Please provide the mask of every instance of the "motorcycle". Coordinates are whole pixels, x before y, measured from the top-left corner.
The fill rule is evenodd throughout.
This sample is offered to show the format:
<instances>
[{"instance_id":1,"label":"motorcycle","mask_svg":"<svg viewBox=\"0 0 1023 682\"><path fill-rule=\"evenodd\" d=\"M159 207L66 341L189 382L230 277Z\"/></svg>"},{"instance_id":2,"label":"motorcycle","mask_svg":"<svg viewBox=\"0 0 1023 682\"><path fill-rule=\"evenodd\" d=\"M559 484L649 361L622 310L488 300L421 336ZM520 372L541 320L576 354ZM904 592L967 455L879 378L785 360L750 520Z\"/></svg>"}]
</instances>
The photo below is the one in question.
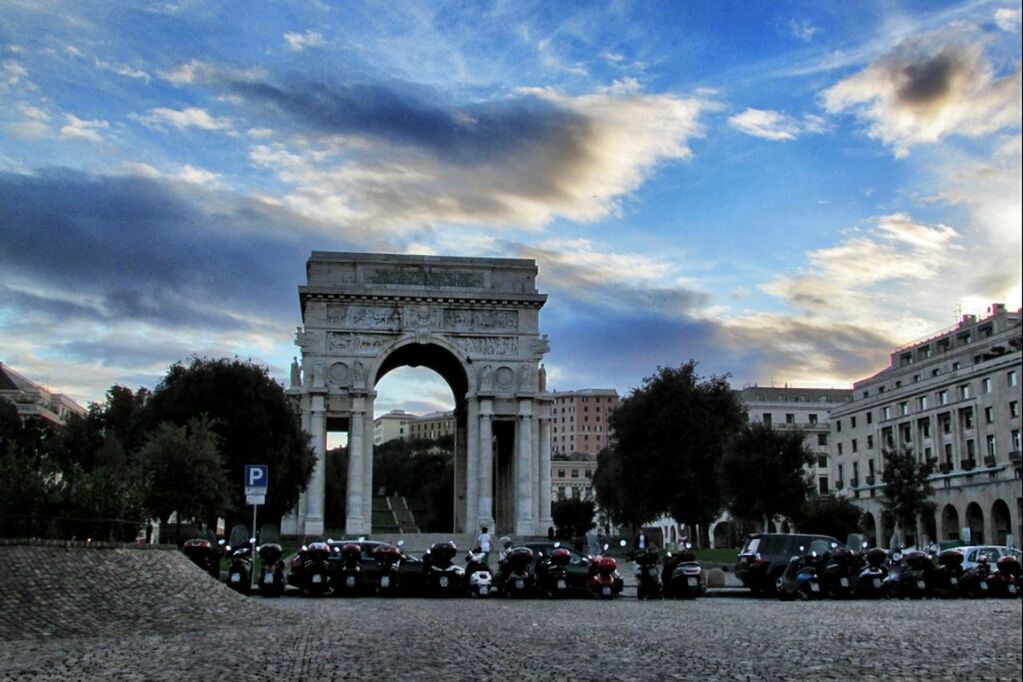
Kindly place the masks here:
<instances>
[{"instance_id":1,"label":"motorcycle","mask_svg":"<svg viewBox=\"0 0 1023 682\"><path fill-rule=\"evenodd\" d=\"M965 571L959 581L960 591L961 595L973 598L981 598L989 596L991 592L989 580L991 576L989 562L987 556L982 554L977 559L976 565Z\"/></svg>"},{"instance_id":2,"label":"motorcycle","mask_svg":"<svg viewBox=\"0 0 1023 682\"><path fill-rule=\"evenodd\" d=\"M604 599L613 599L621 590L622 581L617 569L617 563L614 558L606 555L609 545L605 544L603 548L605 553L592 558L589 567L587 581L587 593L591 596ZM625 540L621 541L622 547L626 545Z\"/></svg>"},{"instance_id":3,"label":"motorcycle","mask_svg":"<svg viewBox=\"0 0 1023 682\"><path fill-rule=\"evenodd\" d=\"M283 552L279 533L275 525L267 524L261 528L259 538L261 543L257 549L261 564L259 583L260 594L265 597L278 597L283 595L285 590Z\"/></svg>"},{"instance_id":4,"label":"motorcycle","mask_svg":"<svg viewBox=\"0 0 1023 682\"><path fill-rule=\"evenodd\" d=\"M669 552L666 556L662 579L665 596L676 598L696 598L704 593L706 589L702 576L703 571L695 556L690 543L685 543L684 549L678 553Z\"/></svg>"},{"instance_id":5,"label":"motorcycle","mask_svg":"<svg viewBox=\"0 0 1023 682\"><path fill-rule=\"evenodd\" d=\"M555 547L548 556L542 556L536 570L537 576L537 586L541 593L551 597L567 597L570 593L568 578L568 566L571 560L571 552L556 542Z\"/></svg>"},{"instance_id":6,"label":"motorcycle","mask_svg":"<svg viewBox=\"0 0 1023 682\"><path fill-rule=\"evenodd\" d=\"M635 552L634 559L635 564L634 572L637 583L637 599L662 599L662 584L658 567L659 555L656 549L649 548Z\"/></svg>"},{"instance_id":7,"label":"motorcycle","mask_svg":"<svg viewBox=\"0 0 1023 682\"><path fill-rule=\"evenodd\" d=\"M325 595L330 589L330 578L329 561L331 554L331 547L320 538L315 538L300 547L298 554L292 559L287 582L299 588L304 594L311 596Z\"/></svg>"},{"instance_id":8,"label":"motorcycle","mask_svg":"<svg viewBox=\"0 0 1023 682\"><path fill-rule=\"evenodd\" d=\"M838 546L837 543L832 543L832 548L821 577L822 587L826 595L834 599L840 599L851 598L855 593L857 580L860 570L856 555L847 548Z\"/></svg>"},{"instance_id":9,"label":"motorcycle","mask_svg":"<svg viewBox=\"0 0 1023 682\"><path fill-rule=\"evenodd\" d=\"M912 551L904 553L900 551L895 551L891 554L889 572L885 585L885 590L889 597L919 599L925 597L929 591L927 576L933 565L930 555L921 551Z\"/></svg>"},{"instance_id":10,"label":"motorcycle","mask_svg":"<svg viewBox=\"0 0 1023 682\"><path fill-rule=\"evenodd\" d=\"M529 569L534 555L532 550L526 547L513 547L506 552L504 567L506 572L501 581L504 596L519 597L527 596L533 592L535 584L535 579Z\"/></svg>"},{"instance_id":11,"label":"motorcycle","mask_svg":"<svg viewBox=\"0 0 1023 682\"><path fill-rule=\"evenodd\" d=\"M465 558L466 563L465 572L467 579L467 590L470 597L486 597L491 595L493 590L493 578L488 566L484 561L487 555L479 547L468 553Z\"/></svg>"},{"instance_id":12,"label":"motorcycle","mask_svg":"<svg viewBox=\"0 0 1023 682\"><path fill-rule=\"evenodd\" d=\"M196 537L188 540L184 543L183 550L186 556L204 571L219 580L220 574L220 560L222 553L211 531L205 529Z\"/></svg>"},{"instance_id":13,"label":"motorcycle","mask_svg":"<svg viewBox=\"0 0 1023 682\"><path fill-rule=\"evenodd\" d=\"M998 559L996 563L996 571L989 576L989 583L992 597L1015 598L1020 596L1020 590L1019 585L1021 569L1019 561L1015 557L1007 555Z\"/></svg>"},{"instance_id":14,"label":"motorcycle","mask_svg":"<svg viewBox=\"0 0 1023 682\"><path fill-rule=\"evenodd\" d=\"M784 571L778 579L776 587L781 599L786 601L797 599L806 600L819 598L822 594L818 572L814 565L817 561L817 552L812 552L808 555L795 555L791 557ZM800 552L805 551L804 547L800 546Z\"/></svg>"},{"instance_id":15,"label":"motorcycle","mask_svg":"<svg viewBox=\"0 0 1023 682\"><path fill-rule=\"evenodd\" d=\"M336 581L333 587L335 596L355 596L361 593L363 586L363 577L361 565L362 547L358 542L347 542L340 549L341 558L339 571L337 572Z\"/></svg>"},{"instance_id":16,"label":"motorcycle","mask_svg":"<svg viewBox=\"0 0 1023 682\"><path fill-rule=\"evenodd\" d=\"M376 587L377 594L381 596L392 596L398 594L399 588L399 568L402 558L400 548L390 545L382 545L375 550L373 554L379 569L379 576Z\"/></svg>"},{"instance_id":17,"label":"motorcycle","mask_svg":"<svg viewBox=\"0 0 1023 682\"><path fill-rule=\"evenodd\" d=\"M937 559L937 566L934 571L934 578L932 584L932 594L937 597L950 598L958 597L960 590L959 585L964 572L962 566L964 558L962 553L954 549L949 549L939 553Z\"/></svg>"},{"instance_id":18,"label":"motorcycle","mask_svg":"<svg viewBox=\"0 0 1023 682\"><path fill-rule=\"evenodd\" d=\"M886 596L884 587L885 581L888 576L888 570L886 565L887 557L885 550L876 547L867 550L861 554L860 559L862 563L859 574L856 580L855 595L860 598L877 599ZM864 542L864 550L867 544Z\"/></svg>"},{"instance_id":19,"label":"motorcycle","mask_svg":"<svg viewBox=\"0 0 1023 682\"><path fill-rule=\"evenodd\" d=\"M454 542L436 542L423 556L423 566L426 589L428 593L437 596L452 596L462 593L464 572L461 568L453 564L453 560L457 552L457 548Z\"/></svg>"},{"instance_id":20,"label":"motorcycle","mask_svg":"<svg viewBox=\"0 0 1023 682\"><path fill-rule=\"evenodd\" d=\"M234 526L231 531L228 542L224 549L228 559L228 586L248 596L251 590L252 568L253 567L251 546L254 542L254 538L250 538L247 526L239 524Z\"/></svg>"}]
</instances>

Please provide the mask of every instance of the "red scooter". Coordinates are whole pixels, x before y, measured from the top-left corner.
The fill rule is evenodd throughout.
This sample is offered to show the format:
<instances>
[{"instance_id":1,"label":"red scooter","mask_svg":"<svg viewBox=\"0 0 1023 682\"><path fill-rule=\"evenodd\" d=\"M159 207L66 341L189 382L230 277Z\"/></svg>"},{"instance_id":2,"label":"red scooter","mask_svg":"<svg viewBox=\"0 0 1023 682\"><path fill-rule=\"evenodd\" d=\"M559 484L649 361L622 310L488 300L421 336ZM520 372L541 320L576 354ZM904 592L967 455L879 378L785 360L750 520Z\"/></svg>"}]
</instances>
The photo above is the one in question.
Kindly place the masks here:
<instances>
[{"instance_id":1,"label":"red scooter","mask_svg":"<svg viewBox=\"0 0 1023 682\"><path fill-rule=\"evenodd\" d=\"M1020 597L1020 579L1021 569L1020 562L1012 556L1003 556L996 561L996 571L989 576L990 597L1014 598Z\"/></svg>"},{"instance_id":2,"label":"red scooter","mask_svg":"<svg viewBox=\"0 0 1023 682\"><path fill-rule=\"evenodd\" d=\"M617 563L615 558L605 555L609 547L606 543L603 547L605 554L593 557L589 567L587 582L587 593L591 596L603 599L612 599L622 591L623 580L617 570ZM620 543L625 546L625 540Z\"/></svg>"}]
</instances>

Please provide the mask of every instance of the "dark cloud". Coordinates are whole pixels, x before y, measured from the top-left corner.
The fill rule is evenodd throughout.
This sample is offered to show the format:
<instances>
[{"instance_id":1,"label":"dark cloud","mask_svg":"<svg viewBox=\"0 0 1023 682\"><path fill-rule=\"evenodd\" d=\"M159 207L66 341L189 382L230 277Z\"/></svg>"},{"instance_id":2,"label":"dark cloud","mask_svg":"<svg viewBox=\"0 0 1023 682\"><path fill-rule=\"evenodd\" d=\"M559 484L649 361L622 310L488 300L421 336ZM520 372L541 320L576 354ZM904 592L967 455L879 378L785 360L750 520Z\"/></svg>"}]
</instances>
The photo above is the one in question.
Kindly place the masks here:
<instances>
[{"instance_id":1,"label":"dark cloud","mask_svg":"<svg viewBox=\"0 0 1023 682\"><path fill-rule=\"evenodd\" d=\"M906 81L896 90L899 97L903 102L911 105L930 104L946 97L951 90L951 79L956 72L962 70L962 64L949 53L943 53L921 63L908 65L901 69Z\"/></svg>"},{"instance_id":2,"label":"dark cloud","mask_svg":"<svg viewBox=\"0 0 1023 682\"><path fill-rule=\"evenodd\" d=\"M55 317L91 318L98 321L135 320L164 326L218 331L251 329L263 319L276 324L298 316L296 289L304 274L304 261L316 244L286 237L290 227L279 217L239 201L226 211L221 204L215 213L203 207L212 198L187 187L142 177L94 176L67 170L44 170L35 175L0 174L0 206L4 206L3 228L0 232L0 296L8 307L48 311Z\"/></svg>"},{"instance_id":3,"label":"dark cloud","mask_svg":"<svg viewBox=\"0 0 1023 682\"><path fill-rule=\"evenodd\" d=\"M448 162L463 164L492 164L503 158L524 153L539 154L552 161L559 158L578 159L585 156L589 124L584 117L538 97L528 96L464 107L451 106L419 88L404 84L336 84L308 81L298 81L287 85L226 77L221 81L258 110L297 124L304 134L314 131L323 135L355 135L372 137L387 144L410 145Z\"/></svg>"}]
</instances>

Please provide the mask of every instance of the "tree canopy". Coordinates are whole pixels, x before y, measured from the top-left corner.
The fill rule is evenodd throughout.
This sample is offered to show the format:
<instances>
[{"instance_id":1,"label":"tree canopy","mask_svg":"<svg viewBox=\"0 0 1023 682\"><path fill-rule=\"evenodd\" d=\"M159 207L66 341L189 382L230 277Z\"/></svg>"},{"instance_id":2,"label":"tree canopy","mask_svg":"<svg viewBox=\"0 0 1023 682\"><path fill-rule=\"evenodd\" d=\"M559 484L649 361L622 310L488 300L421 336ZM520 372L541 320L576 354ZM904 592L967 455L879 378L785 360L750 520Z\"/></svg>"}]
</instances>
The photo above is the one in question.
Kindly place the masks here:
<instances>
[{"instance_id":1,"label":"tree canopy","mask_svg":"<svg viewBox=\"0 0 1023 682\"><path fill-rule=\"evenodd\" d=\"M933 514L936 506L932 500L933 490L928 479L933 470L933 461L918 460L911 448L905 447L898 450L883 450L884 468L882 475L882 508L891 515L903 531L909 530L916 537L917 521L925 515Z\"/></svg>"},{"instance_id":2,"label":"tree canopy","mask_svg":"<svg viewBox=\"0 0 1023 682\"><path fill-rule=\"evenodd\" d=\"M268 494L262 512L267 520L280 518L296 504L313 471L314 455L308 437L301 429L298 417L288 402L283 387L271 379L265 367L238 360L194 358L189 365L174 364L147 401L145 413L147 430L155 429L162 421L185 427L193 419L206 415L212 421L212 430L217 434L230 496L226 511L228 522L243 517L246 509L243 485L244 465L263 464L269 467Z\"/></svg>"},{"instance_id":3,"label":"tree canopy","mask_svg":"<svg viewBox=\"0 0 1023 682\"><path fill-rule=\"evenodd\" d=\"M849 534L862 532L862 510L849 498L830 495L812 495L806 499L794 519L799 530L805 533L829 535L844 543Z\"/></svg>"},{"instance_id":4,"label":"tree canopy","mask_svg":"<svg viewBox=\"0 0 1023 682\"><path fill-rule=\"evenodd\" d=\"M576 498L569 498L556 500L552 506L552 519L561 536L572 538L583 536L594 524L595 505L593 501Z\"/></svg>"},{"instance_id":5,"label":"tree canopy","mask_svg":"<svg viewBox=\"0 0 1023 682\"><path fill-rule=\"evenodd\" d=\"M734 517L749 521L761 519L771 520L778 516L794 519L813 488L804 467L814 462L813 454L805 444L805 433L797 430L776 430L757 421L744 426L730 441L720 464L721 483L727 506Z\"/></svg>"},{"instance_id":6,"label":"tree canopy","mask_svg":"<svg viewBox=\"0 0 1023 682\"><path fill-rule=\"evenodd\" d=\"M620 522L644 523L666 512L682 523L705 524L714 519L722 507L717 469L725 444L744 422L743 408L727 382L727 377L714 376L705 379L696 375L696 362L690 361L677 368L658 368L657 373L644 379L644 385L632 391L612 414L609 421L615 441L605 457L599 457L595 483L600 504L610 511L617 508Z\"/></svg>"}]
</instances>

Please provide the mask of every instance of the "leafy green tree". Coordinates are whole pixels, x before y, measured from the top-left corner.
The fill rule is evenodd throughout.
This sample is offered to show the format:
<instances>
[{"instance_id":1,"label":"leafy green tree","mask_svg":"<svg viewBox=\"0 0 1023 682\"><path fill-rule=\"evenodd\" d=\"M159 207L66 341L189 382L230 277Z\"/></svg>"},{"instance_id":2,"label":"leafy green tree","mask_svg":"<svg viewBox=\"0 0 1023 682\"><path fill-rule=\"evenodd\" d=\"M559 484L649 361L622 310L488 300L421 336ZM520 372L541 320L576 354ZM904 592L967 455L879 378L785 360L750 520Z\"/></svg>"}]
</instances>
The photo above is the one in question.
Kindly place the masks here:
<instances>
[{"instance_id":1,"label":"leafy green tree","mask_svg":"<svg viewBox=\"0 0 1023 682\"><path fill-rule=\"evenodd\" d=\"M325 529L344 529L346 520L347 502L347 465L348 461L347 448L340 447L326 451L325 470L324 521Z\"/></svg>"},{"instance_id":2,"label":"leafy green tree","mask_svg":"<svg viewBox=\"0 0 1023 682\"><path fill-rule=\"evenodd\" d=\"M621 465L622 459L612 447L601 449L597 456L597 465L592 478L592 485L597 503L610 520L616 524L623 524L638 525L639 520L628 516L622 502L620 483L622 479Z\"/></svg>"},{"instance_id":3,"label":"leafy green tree","mask_svg":"<svg viewBox=\"0 0 1023 682\"><path fill-rule=\"evenodd\" d=\"M793 518L800 531L806 533L829 535L844 542L850 533L862 532L862 510L848 498L831 495L810 495Z\"/></svg>"},{"instance_id":4,"label":"leafy green tree","mask_svg":"<svg viewBox=\"0 0 1023 682\"><path fill-rule=\"evenodd\" d=\"M140 466L149 484L145 502L149 510L166 525L173 513L177 513L176 539L180 541L180 522L185 519L211 519L220 515L231 501L221 455L217 447L218 438L210 421L203 417L191 420L187 426L176 426L170 422L159 425L143 446L139 454Z\"/></svg>"},{"instance_id":5,"label":"leafy green tree","mask_svg":"<svg viewBox=\"0 0 1023 682\"><path fill-rule=\"evenodd\" d=\"M552 517L554 524L562 536L573 537L583 536L594 524L595 505L593 501L576 498L568 498L555 501L552 506Z\"/></svg>"},{"instance_id":6,"label":"leafy green tree","mask_svg":"<svg viewBox=\"0 0 1023 682\"><path fill-rule=\"evenodd\" d=\"M905 447L899 450L883 450L884 468L882 475L882 508L891 515L903 533L911 531L914 538L918 537L917 532L917 522L927 515L933 515L937 505L931 500L933 490L928 479L934 468L933 462L917 458L910 447Z\"/></svg>"},{"instance_id":7,"label":"leafy green tree","mask_svg":"<svg viewBox=\"0 0 1023 682\"><path fill-rule=\"evenodd\" d=\"M621 516L633 523L644 523L665 512L686 524L705 524L715 518L722 506L717 474L717 464L728 440L744 423L743 409L724 376L703 379L696 374L696 362L690 361L678 368L659 368L657 373L644 379L644 385L632 391L612 414L609 421L616 442L602 462L606 468L611 457L617 460L608 471L600 472L601 462L598 458L599 502L604 506L609 487L617 483L617 507Z\"/></svg>"},{"instance_id":8,"label":"leafy green tree","mask_svg":"<svg viewBox=\"0 0 1023 682\"><path fill-rule=\"evenodd\" d=\"M758 421L745 426L730 442L720 463L720 480L729 511L738 519L769 521L777 517L795 518L813 487L804 468L814 462L813 452L805 445L805 434L797 430L776 430Z\"/></svg>"},{"instance_id":9,"label":"leafy green tree","mask_svg":"<svg viewBox=\"0 0 1023 682\"><path fill-rule=\"evenodd\" d=\"M213 420L227 478L230 501L226 513L228 524L247 517L243 485L244 465L263 464L269 467L268 495L261 513L266 523L278 522L283 515L297 504L301 491L306 487L314 465L314 456L308 435L302 431L298 417L281 386L271 379L264 367L238 360L194 358L189 365L174 364L149 398L144 409L146 425L151 429L165 421L181 426L204 413Z\"/></svg>"},{"instance_id":10,"label":"leafy green tree","mask_svg":"<svg viewBox=\"0 0 1023 682\"><path fill-rule=\"evenodd\" d=\"M454 470L453 465L453 436L447 435L434 440L424 439L410 440L394 439L374 448L374 487L392 493L405 496L416 517L417 524L423 532L451 532L454 508L453 493Z\"/></svg>"}]
</instances>

